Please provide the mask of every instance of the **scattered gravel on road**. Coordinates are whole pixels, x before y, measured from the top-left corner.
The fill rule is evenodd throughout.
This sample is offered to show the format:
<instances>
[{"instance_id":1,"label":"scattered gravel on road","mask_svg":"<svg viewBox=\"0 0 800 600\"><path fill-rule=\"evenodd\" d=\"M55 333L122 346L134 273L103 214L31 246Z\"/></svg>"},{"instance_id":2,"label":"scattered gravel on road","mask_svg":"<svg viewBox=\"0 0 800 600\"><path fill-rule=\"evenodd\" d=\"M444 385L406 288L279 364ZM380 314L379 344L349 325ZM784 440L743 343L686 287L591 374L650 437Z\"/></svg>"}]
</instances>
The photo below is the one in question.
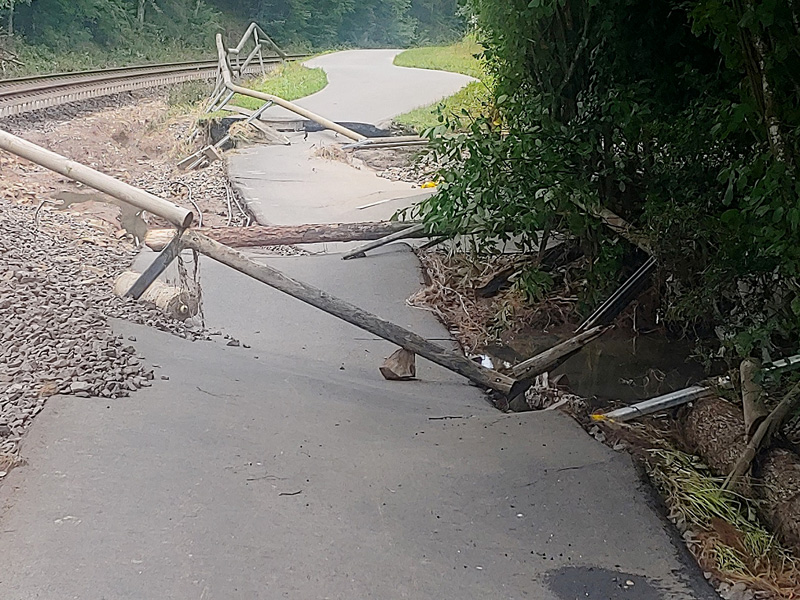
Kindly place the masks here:
<instances>
[{"instance_id":1,"label":"scattered gravel on road","mask_svg":"<svg viewBox=\"0 0 800 600\"><path fill-rule=\"evenodd\" d=\"M425 148L414 148L372 149L357 150L353 153L355 158L360 160L376 172L377 176L394 181L402 181L415 184L422 184L435 179L435 174L438 166L433 160L431 155L427 154Z\"/></svg>"},{"instance_id":2,"label":"scattered gravel on road","mask_svg":"<svg viewBox=\"0 0 800 600\"><path fill-rule=\"evenodd\" d=\"M200 327L173 320L153 306L113 296L112 289L113 278L128 267L135 253L135 247L111 239L101 226L73 219L67 214L43 208L40 212L38 231L35 224L35 208L0 200L0 379L0 457L14 457L22 432L52 394L67 393L83 397L98 396L113 399L127 396L138 388L150 386L154 375L127 339L114 333L108 318L121 318L160 329L191 340L208 338L208 334Z\"/></svg>"}]
</instances>

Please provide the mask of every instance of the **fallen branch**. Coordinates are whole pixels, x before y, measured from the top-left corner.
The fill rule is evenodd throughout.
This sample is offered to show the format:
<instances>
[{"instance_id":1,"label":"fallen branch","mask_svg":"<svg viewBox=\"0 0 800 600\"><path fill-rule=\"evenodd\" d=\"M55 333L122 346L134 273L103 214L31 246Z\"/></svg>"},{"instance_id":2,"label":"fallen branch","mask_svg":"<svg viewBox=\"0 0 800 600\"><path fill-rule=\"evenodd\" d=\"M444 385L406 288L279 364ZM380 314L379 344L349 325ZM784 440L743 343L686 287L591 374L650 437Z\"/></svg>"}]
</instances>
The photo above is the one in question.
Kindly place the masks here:
<instances>
[{"instance_id":1,"label":"fallen branch","mask_svg":"<svg viewBox=\"0 0 800 600\"><path fill-rule=\"evenodd\" d=\"M800 382L798 382L784 397L775 408L760 424L723 485L724 489L731 489L735 486L739 479L749 468L758 451L762 445L769 442L775 432L779 430L790 413L798 404L800 400Z\"/></svg>"},{"instance_id":2,"label":"fallen branch","mask_svg":"<svg viewBox=\"0 0 800 600\"><path fill-rule=\"evenodd\" d=\"M400 231L395 232L361 246L342 255L342 259L346 260L348 259L364 257L367 251L377 248L398 240L415 237L428 237L424 230L424 224L420 223L406 228Z\"/></svg>"},{"instance_id":3,"label":"fallen branch","mask_svg":"<svg viewBox=\"0 0 800 600\"><path fill-rule=\"evenodd\" d=\"M376 222L322 224L311 224L292 226L265 226L198 228L194 230L218 242L233 247L273 246L318 243L377 240L393 233L406 230L410 227L407 222L384 221ZM154 229L147 232L144 243L153 250L160 251L172 240L175 234L175 229ZM410 233L408 237L424 237L424 232Z\"/></svg>"},{"instance_id":4,"label":"fallen branch","mask_svg":"<svg viewBox=\"0 0 800 600\"><path fill-rule=\"evenodd\" d=\"M638 247L648 254L652 254L652 249L649 240L624 219L615 213L604 207L588 207L577 200L572 200L576 205L583 210L601 220L608 228Z\"/></svg>"},{"instance_id":5,"label":"fallen branch","mask_svg":"<svg viewBox=\"0 0 800 600\"><path fill-rule=\"evenodd\" d=\"M605 333L610 327L596 327L575 336L537 355L518 364L512 368L512 373L515 378L522 381L529 380L540 374L553 368L565 359Z\"/></svg>"}]
</instances>

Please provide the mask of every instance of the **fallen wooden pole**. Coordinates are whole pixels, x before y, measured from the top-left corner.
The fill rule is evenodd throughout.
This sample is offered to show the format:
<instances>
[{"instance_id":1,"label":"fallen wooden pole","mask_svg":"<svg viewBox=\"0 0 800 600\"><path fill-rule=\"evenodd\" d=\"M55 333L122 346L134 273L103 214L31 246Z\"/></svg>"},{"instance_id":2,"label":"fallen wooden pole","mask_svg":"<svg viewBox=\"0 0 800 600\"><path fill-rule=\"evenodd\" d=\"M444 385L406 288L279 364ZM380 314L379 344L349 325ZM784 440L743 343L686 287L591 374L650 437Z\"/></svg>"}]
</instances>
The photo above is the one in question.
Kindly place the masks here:
<instances>
[{"instance_id":1,"label":"fallen wooden pole","mask_svg":"<svg viewBox=\"0 0 800 600\"><path fill-rule=\"evenodd\" d=\"M529 380L540 374L553 368L563 360L603 334L610 328L598 326L565 341L539 354L516 365L512 369L513 376L522 381Z\"/></svg>"},{"instance_id":2,"label":"fallen wooden pole","mask_svg":"<svg viewBox=\"0 0 800 600\"><path fill-rule=\"evenodd\" d=\"M420 223L388 235L359 247L342 255L342 259L346 260L349 259L363 257L367 251L374 249L398 240L414 237L426 237L424 234L424 224Z\"/></svg>"},{"instance_id":3,"label":"fallen wooden pole","mask_svg":"<svg viewBox=\"0 0 800 600\"><path fill-rule=\"evenodd\" d=\"M280 245L377 240L389 234L408 229L409 223L391 221L377 222L319 224L311 224L292 226L267 226L196 228L195 230L223 244L234 247L275 246ZM153 250L159 251L166 247L175 234L175 229L154 229L147 232L144 243ZM419 232L416 236L423 237L425 232Z\"/></svg>"},{"instance_id":4,"label":"fallen wooden pole","mask_svg":"<svg viewBox=\"0 0 800 600\"><path fill-rule=\"evenodd\" d=\"M219 262L310 305L380 337L463 376L480 386L494 390L507 396L520 392L525 386L514 379L482 366L455 352L449 351L404 328L382 319L319 289L288 277L272 267L255 262L242 253L217 242L202 234L189 230L182 236L186 247L197 251Z\"/></svg>"},{"instance_id":5,"label":"fallen wooden pole","mask_svg":"<svg viewBox=\"0 0 800 600\"><path fill-rule=\"evenodd\" d=\"M164 219L180 228L188 227L192 223L194 216L191 211L91 168L4 131L0 130L0 148L75 180Z\"/></svg>"}]
</instances>

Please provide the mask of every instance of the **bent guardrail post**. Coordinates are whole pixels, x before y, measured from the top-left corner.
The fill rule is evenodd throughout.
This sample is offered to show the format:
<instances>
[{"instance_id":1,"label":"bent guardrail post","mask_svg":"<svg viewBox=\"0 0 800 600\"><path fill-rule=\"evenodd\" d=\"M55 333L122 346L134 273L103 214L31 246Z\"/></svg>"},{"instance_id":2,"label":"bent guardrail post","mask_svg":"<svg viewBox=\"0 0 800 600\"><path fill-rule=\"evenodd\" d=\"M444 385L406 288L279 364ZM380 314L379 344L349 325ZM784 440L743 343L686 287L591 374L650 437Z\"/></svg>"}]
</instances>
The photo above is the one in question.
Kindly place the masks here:
<instances>
[{"instance_id":1,"label":"bent guardrail post","mask_svg":"<svg viewBox=\"0 0 800 600\"><path fill-rule=\"evenodd\" d=\"M25 140L0 129L0 148L105 193L127 203L165 219L180 229L190 226L194 218L193 212L126 183Z\"/></svg>"},{"instance_id":2,"label":"bent guardrail post","mask_svg":"<svg viewBox=\"0 0 800 600\"><path fill-rule=\"evenodd\" d=\"M336 123L277 96L253 90L237 85L233 81L226 51L221 34L217 34L216 39L220 68L225 87L232 92L256 98L265 101L269 101L315 122L352 140L359 141L366 139L366 137Z\"/></svg>"}]
</instances>

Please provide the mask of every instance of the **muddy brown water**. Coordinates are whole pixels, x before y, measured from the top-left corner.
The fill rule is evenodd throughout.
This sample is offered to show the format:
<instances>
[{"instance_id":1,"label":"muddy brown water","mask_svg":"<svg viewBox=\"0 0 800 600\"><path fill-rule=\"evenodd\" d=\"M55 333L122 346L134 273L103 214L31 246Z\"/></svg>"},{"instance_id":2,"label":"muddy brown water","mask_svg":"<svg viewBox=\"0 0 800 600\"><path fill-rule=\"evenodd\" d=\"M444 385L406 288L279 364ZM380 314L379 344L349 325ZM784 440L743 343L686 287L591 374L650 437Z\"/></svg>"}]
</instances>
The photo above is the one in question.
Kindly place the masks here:
<instances>
[{"instance_id":1,"label":"muddy brown water","mask_svg":"<svg viewBox=\"0 0 800 600\"><path fill-rule=\"evenodd\" d=\"M692 345L684 340L671 340L660 334L634 335L625 331L611 331L578 352L553 371L551 375L566 375L570 387L574 393L586 398L596 398L600 400L615 400L629 404L690 386L706 377L702 364L692 359ZM514 364L541 352L570 337L569 333L533 333L517 336L507 345L494 345L485 350L497 365L498 360Z\"/></svg>"},{"instance_id":2,"label":"muddy brown water","mask_svg":"<svg viewBox=\"0 0 800 600\"><path fill-rule=\"evenodd\" d=\"M55 199L63 203L58 206L58 210L68 210L72 205L90 202L96 202L116 206L120 209L119 219L122 228L137 240L143 240L148 228L147 223L142 219L141 210L126 203L100 192L79 193L66 191L63 191L56 194Z\"/></svg>"}]
</instances>

